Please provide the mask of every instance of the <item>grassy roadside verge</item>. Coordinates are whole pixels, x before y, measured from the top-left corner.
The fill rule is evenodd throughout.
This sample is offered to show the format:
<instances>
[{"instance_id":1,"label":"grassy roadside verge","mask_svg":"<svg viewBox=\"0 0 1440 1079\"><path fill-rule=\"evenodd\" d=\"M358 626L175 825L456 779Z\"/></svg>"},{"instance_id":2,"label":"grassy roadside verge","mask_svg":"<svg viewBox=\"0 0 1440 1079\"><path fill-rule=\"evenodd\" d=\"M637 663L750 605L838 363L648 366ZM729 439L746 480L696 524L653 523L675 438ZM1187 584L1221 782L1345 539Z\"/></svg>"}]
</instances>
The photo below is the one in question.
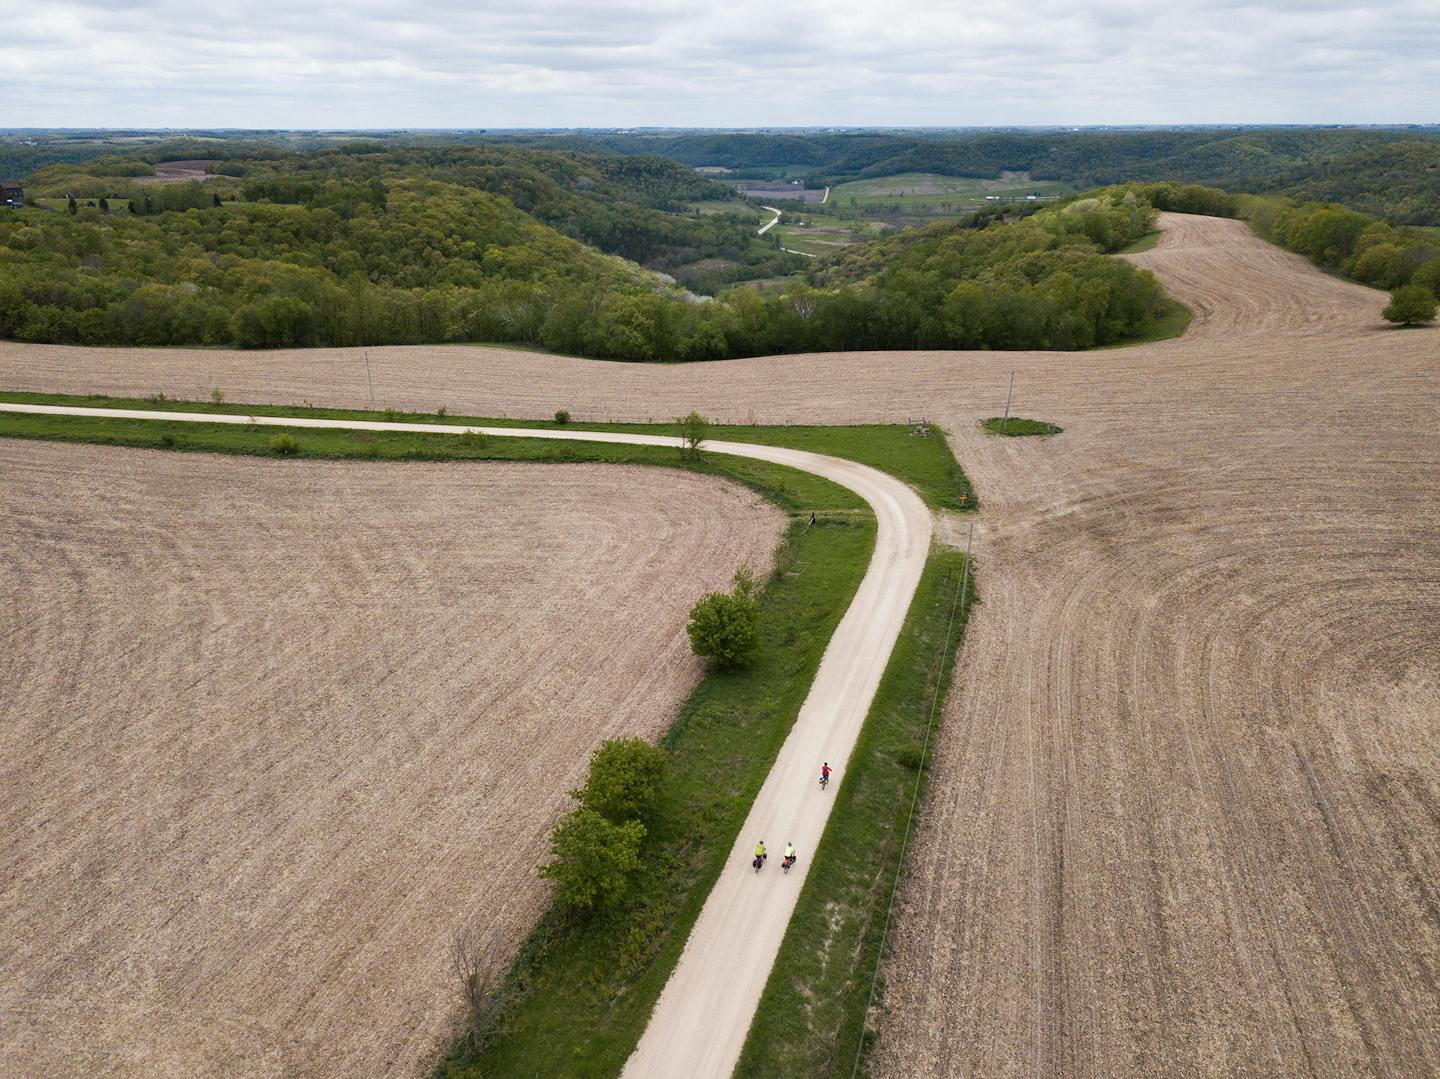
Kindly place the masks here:
<instances>
[{"instance_id":1,"label":"grassy roadside verge","mask_svg":"<svg viewBox=\"0 0 1440 1079\"><path fill-rule=\"evenodd\" d=\"M803 426L731 425L712 425L709 438L781 446L842 457L875 467L908 482L933 509L974 509L977 503L972 487L935 427L922 437L906 425ZM526 420L384 410L349 410L299 406L197 402L162 398L115 398L106 396L0 392L0 401L50 405L214 413L232 415L450 424L556 430L601 431L679 436L678 424L596 423L574 422L562 425L549 420Z\"/></svg>"},{"instance_id":2,"label":"grassy roadside verge","mask_svg":"<svg viewBox=\"0 0 1440 1079\"><path fill-rule=\"evenodd\" d=\"M658 465L731 478L767 497L788 512L867 511L863 500L849 491L811 474L761 461L706 454L697 459L668 448L482 436L471 439L449 435L276 427L11 413L0 413L0 437L7 437L185 451L276 457L270 442L280 432L292 433L297 443L293 458L387 461L490 461L635 464Z\"/></svg>"},{"instance_id":3,"label":"grassy roadside verge","mask_svg":"<svg viewBox=\"0 0 1440 1079\"><path fill-rule=\"evenodd\" d=\"M957 551L938 551L930 557L904 627L838 791L832 813L747 1038L735 1075L747 1079L849 1075L863 1038L868 1043L866 1019L871 980L880 959L881 938L913 796L926 777L921 755L932 707L937 715L951 680L954 657L970 605L957 603L965 556Z\"/></svg>"},{"instance_id":4,"label":"grassy roadside verge","mask_svg":"<svg viewBox=\"0 0 1440 1079\"><path fill-rule=\"evenodd\" d=\"M529 938L500 993L501 1024L486 1051L476 1059L462 1043L436 1074L451 1079L517 1075L596 1077L617 1075L639 1038L750 807L802 705L829 638L857 588L874 546L874 519L853 517L825 520L807 532L800 521L789 530L786 558L761 597L762 650L756 666L738 673L712 672L702 680L662 743L670 755L669 769L646 841L644 871L621 908L595 919L573 923L550 910Z\"/></svg>"}]
</instances>

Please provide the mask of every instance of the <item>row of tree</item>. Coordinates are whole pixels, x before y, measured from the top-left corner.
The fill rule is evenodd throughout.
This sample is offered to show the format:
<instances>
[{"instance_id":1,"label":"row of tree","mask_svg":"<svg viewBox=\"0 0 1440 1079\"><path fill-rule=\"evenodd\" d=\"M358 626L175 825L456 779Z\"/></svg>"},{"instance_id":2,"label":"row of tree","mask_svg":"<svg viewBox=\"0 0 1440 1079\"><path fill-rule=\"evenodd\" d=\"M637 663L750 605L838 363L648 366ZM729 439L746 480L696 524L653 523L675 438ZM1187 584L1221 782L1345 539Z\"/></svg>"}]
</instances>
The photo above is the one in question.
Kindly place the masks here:
<instances>
[{"instance_id":1,"label":"row of tree","mask_svg":"<svg viewBox=\"0 0 1440 1079\"><path fill-rule=\"evenodd\" d=\"M1241 212L1261 236L1306 257L1319 266L1376 287L1392 290L1413 283L1426 288L1432 295L1440 293L1440 238L1428 230L1394 225L1367 214L1329 203L1300 203L1268 197L1244 197Z\"/></svg>"}]
</instances>

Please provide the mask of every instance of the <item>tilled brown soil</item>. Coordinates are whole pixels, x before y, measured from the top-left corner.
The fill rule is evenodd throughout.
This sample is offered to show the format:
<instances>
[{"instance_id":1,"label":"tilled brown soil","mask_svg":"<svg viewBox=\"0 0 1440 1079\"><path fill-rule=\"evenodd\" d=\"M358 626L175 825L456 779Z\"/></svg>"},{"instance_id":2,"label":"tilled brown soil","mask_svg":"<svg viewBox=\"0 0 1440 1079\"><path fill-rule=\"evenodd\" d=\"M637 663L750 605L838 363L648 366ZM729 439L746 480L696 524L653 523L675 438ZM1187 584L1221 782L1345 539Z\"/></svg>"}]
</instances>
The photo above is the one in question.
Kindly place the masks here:
<instances>
[{"instance_id":1,"label":"tilled brown soil","mask_svg":"<svg viewBox=\"0 0 1440 1079\"><path fill-rule=\"evenodd\" d=\"M1162 246L1142 257L1198 315L1192 338L1132 353L1110 377L1088 365L1068 393L1047 388L1037 413L1067 425L1063 437L1006 445L965 434L957 440L986 503L979 606L937 746L934 776L902 895L874 1073L884 1076L1428 1076L1440 1072L1440 440L1440 335L1375 329L1379 295L1329 279L1226 222L1172 218Z\"/></svg>"},{"instance_id":2,"label":"tilled brown soil","mask_svg":"<svg viewBox=\"0 0 1440 1079\"><path fill-rule=\"evenodd\" d=\"M767 422L861 422L926 417L944 424L984 503L977 543L981 591L938 742L935 768L898 915L874 1072L886 1076L1440 1075L1440 375L1440 330L1392 331L1378 319L1383 295L1329 278L1229 221L1168 216L1160 246L1132 259L1153 268L1197 317L1183 340L1092 353L886 353L783 357L675 367L631 366L463 348L370 349L378 405L541 417L562 406L581 418L666 418L697 408L718 418ZM366 404L365 366L360 352L244 353L86 350L0 344L0 386L200 397L219 384L231 399ZM1016 371L1016 413L1062 423L1058 438L1013 440L983 435L977 421L1002 411L1009 372Z\"/></svg>"},{"instance_id":3,"label":"tilled brown soil","mask_svg":"<svg viewBox=\"0 0 1440 1079\"><path fill-rule=\"evenodd\" d=\"M261 461L0 440L0 894L0 1075L257 1077L423 1075L459 1022L446 951L453 928L471 925L504 966L545 901L534 867L544 858L546 834L601 738L662 733L700 674L682 631L688 607L701 592L726 584L737 563L767 566L785 518L742 487L677 472L601 465L401 465Z\"/></svg>"}]
</instances>

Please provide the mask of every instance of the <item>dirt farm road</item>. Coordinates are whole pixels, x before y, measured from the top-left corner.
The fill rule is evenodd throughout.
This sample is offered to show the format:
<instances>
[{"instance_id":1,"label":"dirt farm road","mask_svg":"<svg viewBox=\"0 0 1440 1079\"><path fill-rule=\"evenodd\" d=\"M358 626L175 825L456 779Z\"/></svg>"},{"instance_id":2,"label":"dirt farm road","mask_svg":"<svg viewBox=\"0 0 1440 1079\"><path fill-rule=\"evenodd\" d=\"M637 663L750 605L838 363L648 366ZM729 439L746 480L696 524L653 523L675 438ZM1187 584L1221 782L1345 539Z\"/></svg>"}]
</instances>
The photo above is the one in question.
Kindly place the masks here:
<instances>
[{"instance_id":1,"label":"dirt farm road","mask_svg":"<svg viewBox=\"0 0 1440 1079\"><path fill-rule=\"evenodd\" d=\"M834 798L813 783L822 759L831 761L839 782L912 600L931 546L931 513L907 485L877 470L842 459L777 447L707 440L705 451L770 461L821 475L858 493L874 509L878 524L875 551L855 597L835 630L801 710L740 831L726 869L710 895L625 1074L642 1079L684 1075L699 1079L721 1079L731 1073L809 868L809 854L817 848ZM644 435L274 417L93 409L0 403L0 411L71 415L103 415L166 421L460 434L474 429L488 435L678 447L677 438ZM757 881L747 863L756 838L770 837L777 852L790 840L804 856L789 874L781 874L777 860Z\"/></svg>"}]
</instances>

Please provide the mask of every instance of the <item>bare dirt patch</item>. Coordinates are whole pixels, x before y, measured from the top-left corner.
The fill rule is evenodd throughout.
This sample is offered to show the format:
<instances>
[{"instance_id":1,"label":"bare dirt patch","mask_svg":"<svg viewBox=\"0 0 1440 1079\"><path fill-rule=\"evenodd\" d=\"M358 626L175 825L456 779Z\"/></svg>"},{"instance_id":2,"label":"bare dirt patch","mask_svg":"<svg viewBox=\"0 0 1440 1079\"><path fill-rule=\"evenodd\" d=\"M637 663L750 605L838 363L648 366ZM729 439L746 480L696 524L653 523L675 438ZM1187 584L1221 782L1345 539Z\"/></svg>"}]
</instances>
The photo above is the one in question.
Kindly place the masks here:
<instances>
[{"instance_id":1,"label":"bare dirt patch","mask_svg":"<svg viewBox=\"0 0 1440 1079\"><path fill-rule=\"evenodd\" d=\"M746 182L735 185L738 192L745 196L761 200L770 200L777 199L819 203L824 197L824 189L806 188L796 184L782 183L761 183Z\"/></svg>"},{"instance_id":2,"label":"bare dirt patch","mask_svg":"<svg viewBox=\"0 0 1440 1079\"><path fill-rule=\"evenodd\" d=\"M187 182L202 182L216 178L215 174L206 172L206 167L215 162L208 160L195 159L163 162L155 165L155 175L135 178L135 182L141 184L158 185Z\"/></svg>"},{"instance_id":3,"label":"bare dirt patch","mask_svg":"<svg viewBox=\"0 0 1440 1079\"><path fill-rule=\"evenodd\" d=\"M1184 338L1141 347L1083 354L934 352L811 355L656 368L464 348L370 349L380 405L540 417L565 406L579 419L667 419L692 409L736 422L881 422L924 417L944 425L986 508L976 533L981 592L941 731L931 789L904 893L874 1069L884 1076L1435 1075L1440 1067L1440 618L1440 329L1393 333L1380 320L1383 294L1336 280L1254 237L1241 222L1166 215L1159 245L1130 259L1153 269L1196 316ZM231 399L364 405L367 391L361 352L218 353L201 350L92 350L0 344L0 386L204 397L218 383ZM977 425L1003 408L1010 371L1016 371L1014 409L1064 426L1060 439L993 439Z\"/></svg>"},{"instance_id":4,"label":"bare dirt patch","mask_svg":"<svg viewBox=\"0 0 1440 1079\"><path fill-rule=\"evenodd\" d=\"M450 930L468 923L507 960L545 902L534 868L591 750L604 736L661 734L700 673L682 630L690 602L727 581L738 562L767 566L784 517L742 487L660 469L586 465L396 465L259 461L0 440L0 561L5 587L0 612L0 941L1 1071L8 1075L327 1076L423 1074L459 1021L447 967Z\"/></svg>"}]
</instances>

